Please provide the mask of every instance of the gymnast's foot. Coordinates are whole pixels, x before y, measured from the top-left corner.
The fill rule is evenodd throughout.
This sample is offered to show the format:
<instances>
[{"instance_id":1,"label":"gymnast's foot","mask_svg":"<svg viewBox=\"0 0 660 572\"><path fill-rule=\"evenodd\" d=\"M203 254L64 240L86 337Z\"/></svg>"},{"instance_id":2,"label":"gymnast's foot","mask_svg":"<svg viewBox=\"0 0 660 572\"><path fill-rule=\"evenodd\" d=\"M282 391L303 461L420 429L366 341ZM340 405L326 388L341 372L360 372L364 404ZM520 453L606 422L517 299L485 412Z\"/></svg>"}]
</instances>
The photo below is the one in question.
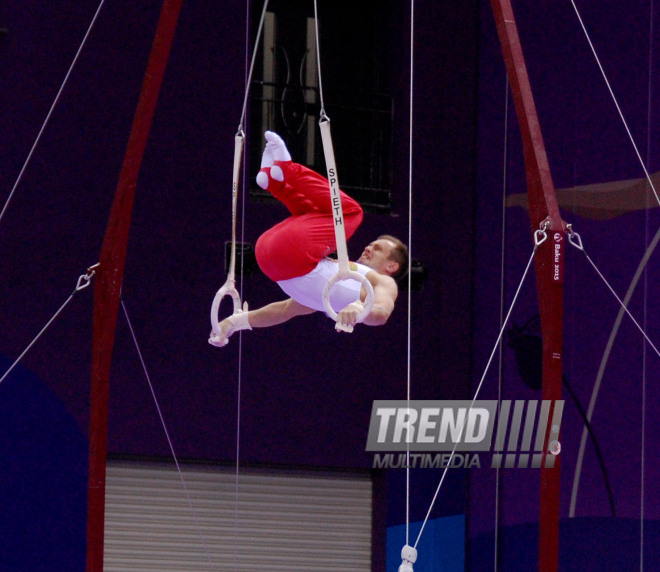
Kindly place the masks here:
<instances>
[{"instance_id":1,"label":"gymnast's foot","mask_svg":"<svg viewBox=\"0 0 660 572\"><path fill-rule=\"evenodd\" d=\"M257 183L262 189L270 191L272 193L276 193L283 187L284 175L281 167L275 165L269 169L267 168L262 168L257 175L256 180Z\"/></svg>"},{"instance_id":2,"label":"gymnast's foot","mask_svg":"<svg viewBox=\"0 0 660 572\"><path fill-rule=\"evenodd\" d=\"M256 178L256 182L261 188L266 190L268 188L270 168L274 165L274 159L272 149L267 143L263 152L260 166L260 170Z\"/></svg>"},{"instance_id":3,"label":"gymnast's foot","mask_svg":"<svg viewBox=\"0 0 660 572\"><path fill-rule=\"evenodd\" d=\"M280 165L274 165L275 162L291 162L291 156L284 142L278 134L266 130L265 135L267 142L262 156L261 167L256 179L257 184L263 189L274 191L274 188L269 188L273 180L281 184L284 180L284 174Z\"/></svg>"},{"instance_id":4,"label":"gymnast's foot","mask_svg":"<svg viewBox=\"0 0 660 572\"><path fill-rule=\"evenodd\" d=\"M271 151L274 161L291 161L292 159L285 143L279 135L271 131L265 131L265 137L267 142L266 149Z\"/></svg>"},{"instance_id":5,"label":"gymnast's foot","mask_svg":"<svg viewBox=\"0 0 660 572\"><path fill-rule=\"evenodd\" d=\"M271 167L274 163L274 159L272 149L268 144L266 144L262 156L260 167L262 169L266 169Z\"/></svg>"}]
</instances>

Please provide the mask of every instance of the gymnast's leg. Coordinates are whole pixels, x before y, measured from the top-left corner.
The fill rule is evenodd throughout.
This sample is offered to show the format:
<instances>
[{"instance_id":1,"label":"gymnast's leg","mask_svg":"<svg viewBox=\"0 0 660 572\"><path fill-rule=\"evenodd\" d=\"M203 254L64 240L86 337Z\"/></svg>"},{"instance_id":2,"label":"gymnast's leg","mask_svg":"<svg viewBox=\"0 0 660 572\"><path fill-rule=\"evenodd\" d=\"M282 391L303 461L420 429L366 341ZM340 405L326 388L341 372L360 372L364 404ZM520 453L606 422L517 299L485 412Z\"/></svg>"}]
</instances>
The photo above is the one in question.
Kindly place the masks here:
<instances>
[{"instance_id":1,"label":"gymnast's leg","mask_svg":"<svg viewBox=\"0 0 660 572\"><path fill-rule=\"evenodd\" d=\"M255 250L258 263L264 273L275 281L283 280L303 275L313 270L320 260L336 250L334 226L329 183L326 178L303 166L292 162L291 157L282 139L276 133L266 132L267 142L256 183L270 192L288 208L291 216L267 231L259 238ZM347 239L355 232L363 218L363 211L357 202L341 191L341 198Z\"/></svg>"}]
</instances>

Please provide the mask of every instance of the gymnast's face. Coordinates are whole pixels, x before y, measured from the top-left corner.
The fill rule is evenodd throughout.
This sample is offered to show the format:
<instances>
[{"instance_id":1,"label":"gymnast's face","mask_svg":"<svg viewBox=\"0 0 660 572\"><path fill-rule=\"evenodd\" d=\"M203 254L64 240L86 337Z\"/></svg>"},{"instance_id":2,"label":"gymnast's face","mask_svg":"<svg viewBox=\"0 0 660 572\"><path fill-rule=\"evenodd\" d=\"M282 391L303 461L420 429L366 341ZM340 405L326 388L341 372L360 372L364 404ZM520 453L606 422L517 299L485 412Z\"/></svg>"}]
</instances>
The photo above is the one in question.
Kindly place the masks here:
<instances>
[{"instance_id":1,"label":"gymnast's face","mask_svg":"<svg viewBox=\"0 0 660 572\"><path fill-rule=\"evenodd\" d=\"M386 239L377 239L366 246L362 254L357 262L365 265L382 274L391 275L398 269L398 263L390 258L392 251L395 247L394 243Z\"/></svg>"}]
</instances>

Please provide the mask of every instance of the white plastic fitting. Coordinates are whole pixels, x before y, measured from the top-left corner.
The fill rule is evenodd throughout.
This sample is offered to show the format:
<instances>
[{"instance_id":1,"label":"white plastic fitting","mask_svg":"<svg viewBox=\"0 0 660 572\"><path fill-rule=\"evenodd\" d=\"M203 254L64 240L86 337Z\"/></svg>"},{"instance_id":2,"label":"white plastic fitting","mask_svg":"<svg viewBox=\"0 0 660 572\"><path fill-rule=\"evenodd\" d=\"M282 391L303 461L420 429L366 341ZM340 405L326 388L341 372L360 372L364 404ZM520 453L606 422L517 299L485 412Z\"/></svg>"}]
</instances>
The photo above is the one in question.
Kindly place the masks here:
<instances>
[{"instance_id":1,"label":"white plastic fitting","mask_svg":"<svg viewBox=\"0 0 660 572\"><path fill-rule=\"evenodd\" d=\"M401 554L402 559L402 563L399 568L398 572L413 572L413 565L416 561L417 557L417 550L409 545L405 545L402 549Z\"/></svg>"}]
</instances>

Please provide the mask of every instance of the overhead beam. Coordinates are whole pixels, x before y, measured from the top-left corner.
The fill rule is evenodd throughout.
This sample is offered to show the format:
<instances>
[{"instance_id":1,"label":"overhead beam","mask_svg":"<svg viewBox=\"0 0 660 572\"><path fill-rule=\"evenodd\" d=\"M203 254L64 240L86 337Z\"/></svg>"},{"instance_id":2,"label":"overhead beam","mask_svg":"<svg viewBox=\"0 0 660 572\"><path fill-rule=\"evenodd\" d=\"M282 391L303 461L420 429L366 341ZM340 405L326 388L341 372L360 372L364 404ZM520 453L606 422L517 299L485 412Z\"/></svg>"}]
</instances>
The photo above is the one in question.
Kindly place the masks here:
<instances>
[{"instance_id":1,"label":"overhead beam","mask_svg":"<svg viewBox=\"0 0 660 572\"><path fill-rule=\"evenodd\" d=\"M179 16L182 0L164 0L159 19L130 134L100 255L95 286L93 321L93 336L90 408L87 526L87 547L86 572L103 572L106 467L107 453L109 380L116 327L134 197L140 168Z\"/></svg>"},{"instance_id":2,"label":"overhead beam","mask_svg":"<svg viewBox=\"0 0 660 572\"><path fill-rule=\"evenodd\" d=\"M528 190L530 220L533 233L544 224L549 238L539 246L535 256L536 281L543 342L542 395L544 400L561 400L562 391L563 286L564 272L565 226L561 216L541 131L524 57L510 0L491 0L492 7L519 123L522 139ZM560 469L560 456L552 457L545 450L540 474L539 542L538 569L547 572L558 571L559 561Z\"/></svg>"}]
</instances>

